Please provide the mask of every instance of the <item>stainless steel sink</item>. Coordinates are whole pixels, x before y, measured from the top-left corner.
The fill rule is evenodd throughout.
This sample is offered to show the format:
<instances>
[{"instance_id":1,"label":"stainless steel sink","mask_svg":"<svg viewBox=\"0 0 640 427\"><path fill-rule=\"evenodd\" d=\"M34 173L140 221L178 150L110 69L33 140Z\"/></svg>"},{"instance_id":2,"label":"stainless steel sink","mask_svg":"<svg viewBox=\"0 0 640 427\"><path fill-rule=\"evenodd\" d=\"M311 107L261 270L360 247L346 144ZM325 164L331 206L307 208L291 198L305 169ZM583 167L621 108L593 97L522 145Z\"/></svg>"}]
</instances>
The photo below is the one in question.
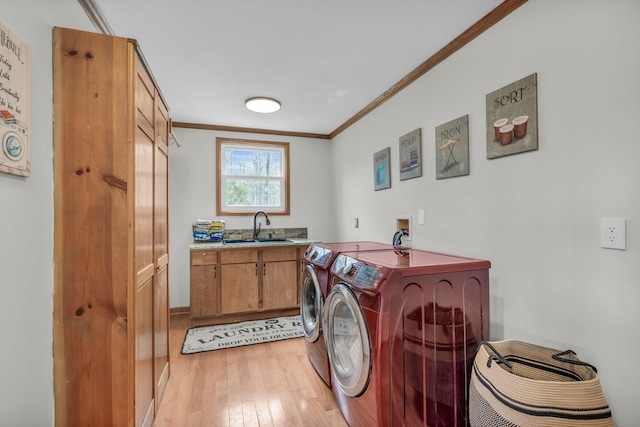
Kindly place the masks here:
<instances>
[{"instance_id":1,"label":"stainless steel sink","mask_svg":"<svg viewBox=\"0 0 640 427\"><path fill-rule=\"evenodd\" d=\"M233 245L252 244L275 243L281 243L292 242L292 240L283 238L272 238L270 239L256 239L258 240L251 239L229 240L223 240L222 243L224 245L229 245L227 244Z\"/></svg>"}]
</instances>

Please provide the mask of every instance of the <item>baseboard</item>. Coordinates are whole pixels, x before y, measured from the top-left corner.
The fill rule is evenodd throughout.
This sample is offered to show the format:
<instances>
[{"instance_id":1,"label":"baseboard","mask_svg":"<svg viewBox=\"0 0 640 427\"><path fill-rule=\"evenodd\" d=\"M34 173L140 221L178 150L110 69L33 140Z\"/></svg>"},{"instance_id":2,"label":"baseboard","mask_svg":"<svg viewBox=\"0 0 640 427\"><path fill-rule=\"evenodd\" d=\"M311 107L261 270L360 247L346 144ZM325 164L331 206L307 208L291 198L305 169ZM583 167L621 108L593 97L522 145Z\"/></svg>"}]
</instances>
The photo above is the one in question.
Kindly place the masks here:
<instances>
[{"instance_id":1,"label":"baseboard","mask_svg":"<svg viewBox=\"0 0 640 427\"><path fill-rule=\"evenodd\" d=\"M190 312L190 307L188 306L184 306L186 307L171 307L170 310L170 315L187 314L191 313Z\"/></svg>"}]
</instances>

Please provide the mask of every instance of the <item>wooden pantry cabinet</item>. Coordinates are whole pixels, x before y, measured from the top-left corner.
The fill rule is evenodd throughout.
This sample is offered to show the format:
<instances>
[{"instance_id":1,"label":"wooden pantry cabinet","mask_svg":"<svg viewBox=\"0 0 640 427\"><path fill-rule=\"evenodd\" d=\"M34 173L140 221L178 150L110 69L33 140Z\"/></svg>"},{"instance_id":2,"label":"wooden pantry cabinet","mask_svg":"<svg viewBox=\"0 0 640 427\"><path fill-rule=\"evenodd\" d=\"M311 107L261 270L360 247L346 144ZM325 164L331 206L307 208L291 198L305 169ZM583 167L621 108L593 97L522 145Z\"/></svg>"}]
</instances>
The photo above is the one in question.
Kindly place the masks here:
<instances>
[{"instance_id":1,"label":"wooden pantry cabinet","mask_svg":"<svg viewBox=\"0 0 640 427\"><path fill-rule=\"evenodd\" d=\"M54 372L56 426L151 426L169 376L168 189L168 139L170 124L168 109L135 40L60 28L54 28L54 203L55 207L54 252Z\"/></svg>"},{"instance_id":2,"label":"wooden pantry cabinet","mask_svg":"<svg viewBox=\"0 0 640 427\"><path fill-rule=\"evenodd\" d=\"M191 248L190 253L191 264L190 271L191 313L192 325L212 325L231 322L297 314L299 310L299 284L301 260L308 245L279 245L271 246L224 249L207 249Z\"/></svg>"}]
</instances>

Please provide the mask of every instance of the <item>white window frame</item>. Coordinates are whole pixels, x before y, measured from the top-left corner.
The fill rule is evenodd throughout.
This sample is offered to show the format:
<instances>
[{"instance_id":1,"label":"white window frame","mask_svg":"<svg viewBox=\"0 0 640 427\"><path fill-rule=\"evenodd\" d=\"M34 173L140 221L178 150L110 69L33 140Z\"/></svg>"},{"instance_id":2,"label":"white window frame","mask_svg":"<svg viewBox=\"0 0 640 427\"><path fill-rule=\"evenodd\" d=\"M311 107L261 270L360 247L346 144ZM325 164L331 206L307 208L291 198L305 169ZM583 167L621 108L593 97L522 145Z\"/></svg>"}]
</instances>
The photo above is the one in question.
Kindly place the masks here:
<instances>
[{"instance_id":1,"label":"white window frame","mask_svg":"<svg viewBox=\"0 0 640 427\"><path fill-rule=\"evenodd\" d=\"M289 143L226 138L216 138L216 161L217 165L216 180L216 215L252 215L259 210L263 210L270 215L290 215L289 186ZM260 150L279 151L281 154L281 176L277 177L269 177L270 180L280 180L280 198L281 204L278 206L264 206L260 205L242 206L231 206L226 203L226 180L238 178L245 179L265 180L265 176L237 175L227 174L225 168L225 149L240 148L247 150L251 150L262 151Z\"/></svg>"}]
</instances>

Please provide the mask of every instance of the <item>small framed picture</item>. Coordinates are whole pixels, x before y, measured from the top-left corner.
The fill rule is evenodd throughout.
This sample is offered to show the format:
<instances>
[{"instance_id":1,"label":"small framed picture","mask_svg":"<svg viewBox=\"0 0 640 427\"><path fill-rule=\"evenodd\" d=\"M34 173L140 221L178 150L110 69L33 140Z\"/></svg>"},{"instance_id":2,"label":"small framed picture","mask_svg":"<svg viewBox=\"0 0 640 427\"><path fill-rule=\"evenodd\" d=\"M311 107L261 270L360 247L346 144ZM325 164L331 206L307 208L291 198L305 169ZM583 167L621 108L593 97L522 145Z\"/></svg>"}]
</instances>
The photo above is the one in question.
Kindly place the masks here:
<instances>
[{"instance_id":1,"label":"small framed picture","mask_svg":"<svg viewBox=\"0 0 640 427\"><path fill-rule=\"evenodd\" d=\"M379 151L374 154L374 191L385 189L391 187L390 172L390 146L384 149Z\"/></svg>"},{"instance_id":2,"label":"small framed picture","mask_svg":"<svg viewBox=\"0 0 640 427\"><path fill-rule=\"evenodd\" d=\"M400 181L422 176L421 135L421 128L419 128L399 138L400 175Z\"/></svg>"},{"instance_id":3,"label":"small framed picture","mask_svg":"<svg viewBox=\"0 0 640 427\"><path fill-rule=\"evenodd\" d=\"M537 94L537 74L535 73L486 95L486 112L487 120L486 127L487 149L487 158L490 159L538 149Z\"/></svg>"},{"instance_id":4,"label":"small framed picture","mask_svg":"<svg viewBox=\"0 0 640 427\"><path fill-rule=\"evenodd\" d=\"M469 175L469 116L466 115L436 127L435 141L436 167L436 178L439 179L465 175Z\"/></svg>"}]
</instances>

